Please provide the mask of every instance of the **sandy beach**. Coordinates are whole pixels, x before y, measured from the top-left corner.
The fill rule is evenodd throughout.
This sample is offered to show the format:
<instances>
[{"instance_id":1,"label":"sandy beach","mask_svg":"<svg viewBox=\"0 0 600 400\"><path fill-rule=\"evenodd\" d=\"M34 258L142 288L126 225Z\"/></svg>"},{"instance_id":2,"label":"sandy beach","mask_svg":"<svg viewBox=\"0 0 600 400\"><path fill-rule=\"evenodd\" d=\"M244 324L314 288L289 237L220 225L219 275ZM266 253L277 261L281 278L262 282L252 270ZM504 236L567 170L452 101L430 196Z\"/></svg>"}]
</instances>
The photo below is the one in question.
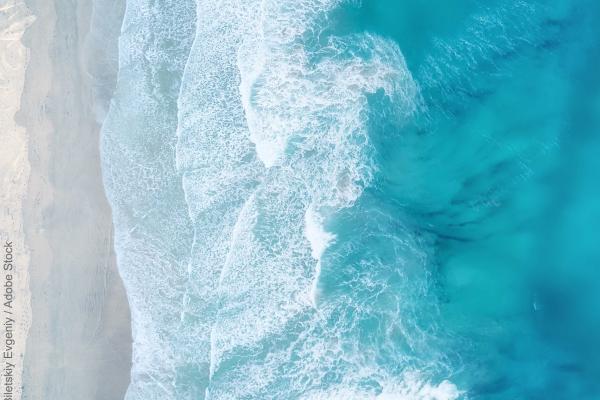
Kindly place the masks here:
<instances>
[{"instance_id":1,"label":"sandy beach","mask_svg":"<svg viewBox=\"0 0 600 400\"><path fill-rule=\"evenodd\" d=\"M3 297L2 298L0 332L2 339L0 345L2 355L0 360L2 373L0 381L0 391L4 397L8 393L17 399L21 397L23 359L27 335L31 317L28 275L29 257L24 236L22 199L25 195L30 172L26 130L15 123L14 116L19 108L29 53L20 41L24 31L35 20L22 1L9 1L0 4L0 172L0 244L2 251L3 270L0 277Z\"/></svg>"},{"instance_id":2,"label":"sandy beach","mask_svg":"<svg viewBox=\"0 0 600 400\"><path fill-rule=\"evenodd\" d=\"M102 182L99 153L99 132L105 98L116 78L116 59L119 18L106 19L114 26L101 26L102 48L94 38L94 25L99 19L92 0L70 1L31 0L27 2L10 0L1 4L0 115L1 132L0 167L1 200L0 229L3 248L8 240L12 246L11 255L14 272L11 276L13 323L9 327L3 314L4 334L1 346L12 345L14 371L12 375L13 399L49 400L60 399L110 400L123 398L128 385L131 362L131 339L130 316L126 295L116 267L111 211L106 199ZM106 2L115 14L122 13L122 2ZM9 328L15 343L7 339ZM2 250L6 266L7 250ZM4 287L8 277L4 270Z\"/></svg>"}]
</instances>

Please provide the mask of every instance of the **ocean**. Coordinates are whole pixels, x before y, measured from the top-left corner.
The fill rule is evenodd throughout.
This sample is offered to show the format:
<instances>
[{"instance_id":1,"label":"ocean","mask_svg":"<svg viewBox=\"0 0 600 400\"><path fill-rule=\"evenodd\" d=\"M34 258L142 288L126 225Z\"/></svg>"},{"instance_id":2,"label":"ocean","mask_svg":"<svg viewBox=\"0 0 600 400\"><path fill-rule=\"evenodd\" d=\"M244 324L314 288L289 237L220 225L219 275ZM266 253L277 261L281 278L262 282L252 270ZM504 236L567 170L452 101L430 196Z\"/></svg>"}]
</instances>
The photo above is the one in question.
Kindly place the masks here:
<instances>
[{"instance_id":1,"label":"ocean","mask_svg":"<svg viewBox=\"0 0 600 400\"><path fill-rule=\"evenodd\" d=\"M590 0L460 0L361 0L128 0L119 43L119 78L102 131L103 180L113 211L117 259L131 306L134 342L132 380L125 399L388 400L516 399L591 400L600 398L600 242L600 24L600 3Z\"/></svg>"}]
</instances>

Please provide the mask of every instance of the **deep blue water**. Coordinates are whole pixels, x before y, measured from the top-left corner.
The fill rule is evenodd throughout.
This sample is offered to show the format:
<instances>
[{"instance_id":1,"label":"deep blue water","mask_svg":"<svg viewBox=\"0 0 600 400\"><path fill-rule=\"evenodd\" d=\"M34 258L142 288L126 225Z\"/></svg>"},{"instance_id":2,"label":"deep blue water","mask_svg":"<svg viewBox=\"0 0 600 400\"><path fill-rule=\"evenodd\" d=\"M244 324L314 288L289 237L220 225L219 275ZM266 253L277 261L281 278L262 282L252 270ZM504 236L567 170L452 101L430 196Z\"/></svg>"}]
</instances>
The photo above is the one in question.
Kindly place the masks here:
<instances>
[{"instance_id":1,"label":"deep blue water","mask_svg":"<svg viewBox=\"0 0 600 400\"><path fill-rule=\"evenodd\" d=\"M119 82L103 131L104 178L114 214L118 260L133 312L134 364L127 400L177 399L380 400L520 399L589 400L600 399L600 174L600 3L591 0L521 1L330 0L272 1L129 0L121 37Z\"/></svg>"}]
</instances>

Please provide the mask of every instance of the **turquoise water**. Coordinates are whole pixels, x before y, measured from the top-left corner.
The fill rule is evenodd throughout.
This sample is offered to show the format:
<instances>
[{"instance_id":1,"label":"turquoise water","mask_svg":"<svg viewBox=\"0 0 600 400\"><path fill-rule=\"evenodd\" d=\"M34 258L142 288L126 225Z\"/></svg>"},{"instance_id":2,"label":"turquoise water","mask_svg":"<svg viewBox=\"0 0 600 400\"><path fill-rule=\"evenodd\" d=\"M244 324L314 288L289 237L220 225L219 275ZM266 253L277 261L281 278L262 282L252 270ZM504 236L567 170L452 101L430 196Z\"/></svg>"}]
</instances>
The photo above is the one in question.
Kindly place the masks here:
<instances>
[{"instance_id":1,"label":"turquoise water","mask_svg":"<svg viewBox=\"0 0 600 400\"><path fill-rule=\"evenodd\" d=\"M127 400L178 399L435 400L466 399L600 399L600 245L600 187L598 180L600 145L600 3L590 1L404 1L362 0L247 1L129 0L121 36L119 81L102 133L104 182L113 208L118 261L133 312L134 364Z\"/></svg>"}]
</instances>

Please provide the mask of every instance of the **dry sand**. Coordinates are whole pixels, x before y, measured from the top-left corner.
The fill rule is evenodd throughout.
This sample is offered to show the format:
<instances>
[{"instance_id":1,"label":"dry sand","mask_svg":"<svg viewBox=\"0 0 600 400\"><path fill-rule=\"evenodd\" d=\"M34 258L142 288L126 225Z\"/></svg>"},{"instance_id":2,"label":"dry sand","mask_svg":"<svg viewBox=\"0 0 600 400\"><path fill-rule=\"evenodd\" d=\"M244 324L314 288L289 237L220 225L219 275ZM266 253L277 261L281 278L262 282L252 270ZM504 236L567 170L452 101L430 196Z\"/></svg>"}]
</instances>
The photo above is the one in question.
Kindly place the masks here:
<instances>
[{"instance_id":1,"label":"dry sand","mask_svg":"<svg viewBox=\"0 0 600 400\"><path fill-rule=\"evenodd\" d=\"M29 256L25 243L23 220L22 200L26 192L30 169L28 158L28 142L25 129L16 124L14 117L20 106L28 55L28 50L20 43L24 31L33 21L33 17L21 0L0 2L0 206L0 243L2 263L0 278L0 286L2 293L2 304L0 308L0 354L0 390L3 399L9 392L14 399L19 399L21 395L23 359L27 333L30 323L30 306L28 274Z\"/></svg>"},{"instance_id":2,"label":"dry sand","mask_svg":"<svg viewBox=\"0 0 600 400\"><path fill-rule=\"evenodd\" d=\"M101 176L99 148L99 125L95 111L102 108L97 99L98 81L89 67L95 63L88 56L107 57L103 51L90 51L89 29L93 19L93 0L28 0L26 9L20 0L0 0L0 10L8 3L9 13L16 13L9 31L4 19L0 19L3 40L0 44L0 89L2 93L0 108L1 137L0 168L2 209L0 213L0 230L2 242L9 236L15 249L15 307L18 312L15 355L23 354L28 326L23 376L23 395L16 394L13 399L50 400L115 400L123 398L129 381L131 362L131 334L129 310L125 292L116 267L111 212L104 193ZM18 388L21 384L20 373L14 377ZM19 108L16 120L22 127L16 126L12 117ZM30 314L27 284L29 278L31 312ZM20 42L22 32L30 24L22 39L25 48ZM110 65L112 61L103 59L97 62ZM116 53L116 36L112 44Z\"/></svg>"}]
</instances>

